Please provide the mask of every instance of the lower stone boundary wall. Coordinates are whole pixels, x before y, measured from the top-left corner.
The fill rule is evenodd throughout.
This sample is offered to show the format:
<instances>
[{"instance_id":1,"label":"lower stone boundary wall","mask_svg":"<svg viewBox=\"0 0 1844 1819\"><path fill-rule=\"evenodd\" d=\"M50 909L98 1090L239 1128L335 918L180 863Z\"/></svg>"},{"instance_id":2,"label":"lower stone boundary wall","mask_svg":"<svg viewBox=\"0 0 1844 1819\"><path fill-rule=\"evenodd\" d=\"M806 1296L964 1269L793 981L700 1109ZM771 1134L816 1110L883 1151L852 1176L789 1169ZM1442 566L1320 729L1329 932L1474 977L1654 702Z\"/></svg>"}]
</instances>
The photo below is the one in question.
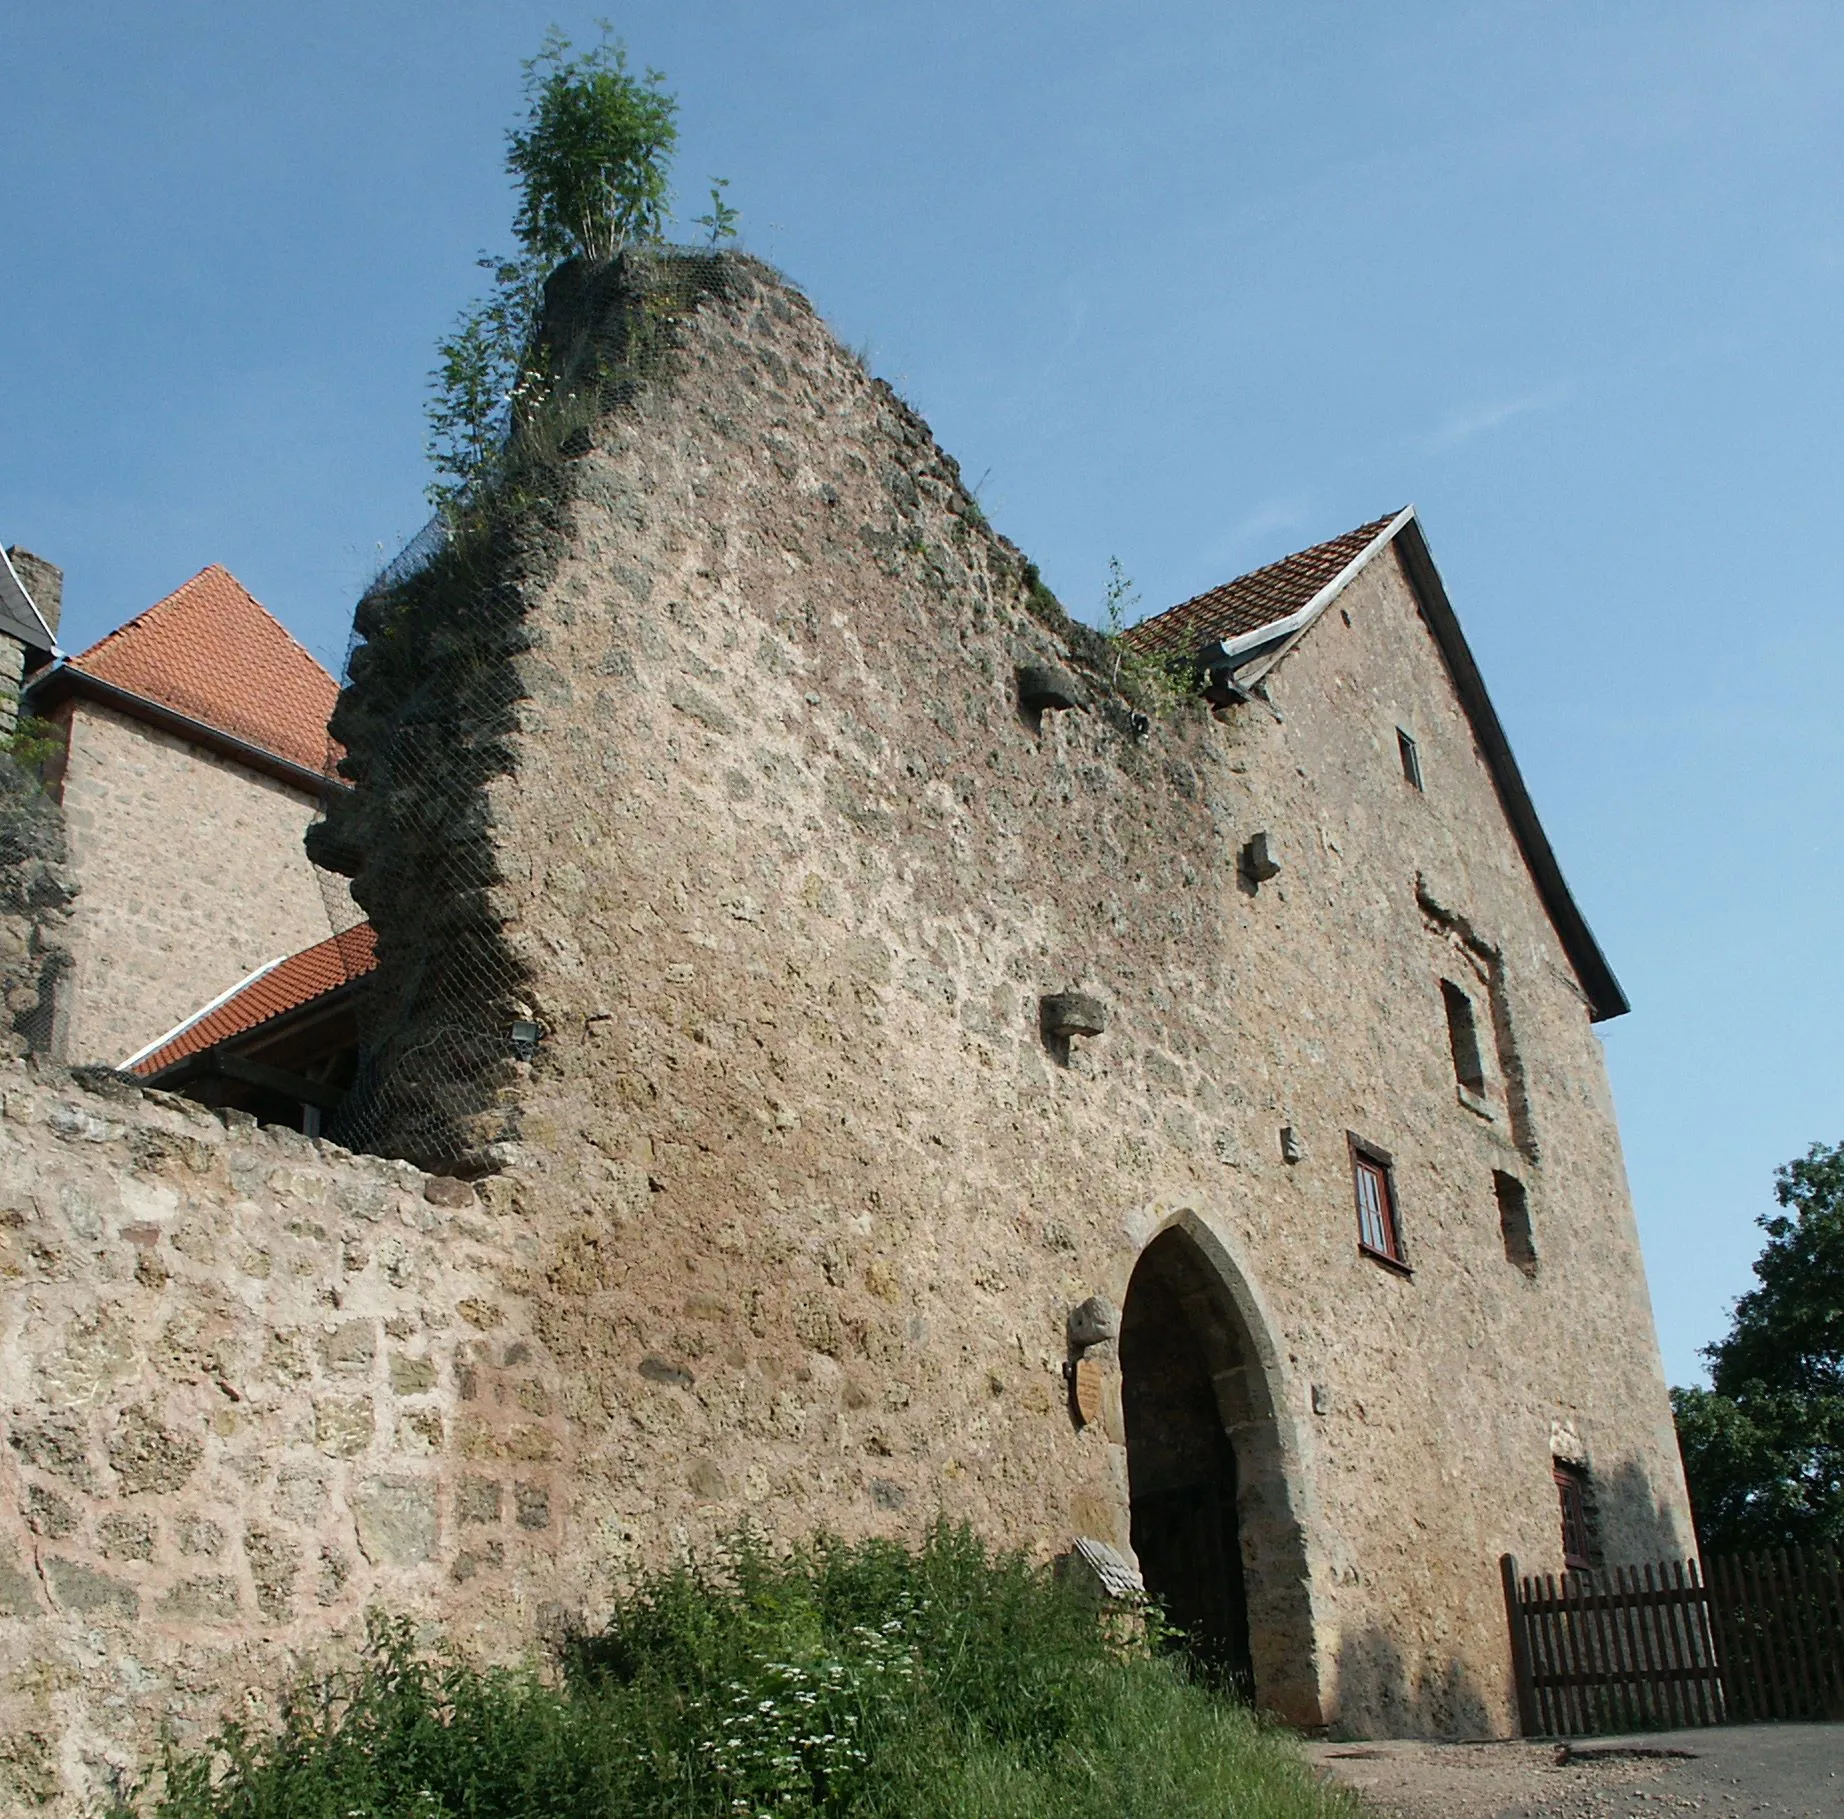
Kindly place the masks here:
<instances>
[{"instance_id":1,"label":"lower stone boundary wall","mask_svg":"<svg viewBox=\"0 0 1844 1819\"><path fill-rule=\"evenodd\" d=\"M565 1513L556 1387L505 1286L521 1265L518 1225L470 1186L133 1087L117 1077L0 1061L0 1310L6 1444L0 1446L0 1811L83 1810L155 1753L163 1736L196 1743L227 1713L260 1725L289 1679L350 1654L372 1605L446 1621L460 1644L503 1655L534 1632Z\"/></svg>"}]
</instances>

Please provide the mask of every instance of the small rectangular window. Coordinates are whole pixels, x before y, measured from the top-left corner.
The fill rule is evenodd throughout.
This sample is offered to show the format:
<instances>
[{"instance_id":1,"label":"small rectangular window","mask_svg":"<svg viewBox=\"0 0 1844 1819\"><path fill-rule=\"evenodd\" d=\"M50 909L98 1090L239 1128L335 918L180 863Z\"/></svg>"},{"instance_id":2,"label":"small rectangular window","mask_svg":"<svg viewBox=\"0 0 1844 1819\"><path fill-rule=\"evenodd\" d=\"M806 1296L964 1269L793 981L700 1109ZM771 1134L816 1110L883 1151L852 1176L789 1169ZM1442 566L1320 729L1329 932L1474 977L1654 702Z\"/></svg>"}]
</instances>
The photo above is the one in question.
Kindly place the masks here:
<instances>
[{"instance_id":1,"label":"small rectangular window","mask_svg":"<svg viewBox=\"0 0 1844 1819\"><path fill-rule=\"evenodd\" d=\"M1475 1016L1471 999L1459 986L1442 979L1441 988L1444 1001L1451 1050L1457 1083L1476 1097L1483 1097L1486 1081Z\"/></svg>"},{"instance_id":2,"label":"small rectangular window","mask_svg":"<svg viewBox=\"0 0 1844 1819\"><path fill-rule=\"evenodd\" d=\"M1559 1500L1564 1562L1568 1570L1587 1571L1592 1569L1592 1545L1588 1511L1588 1474L1582 1466L1560 1460L1553 1460L1553 1474Z\"/></svg>"},{"instance_id":3,"label":"small rectangular window","mask_svg":"<svg viewBox=\"0 0 1844 1819\"><path fill-rule=\"evenodd\" d=\"M1400 756L1403 774L1406 781L1419 791L1424 788L1416 740L1405 730L1399 727L1398 734Z\"/></svg>"},{"instance_id":4,"label":"small rectangular window","mask_svg":"<svg viewBox=\"0 0 1844 1819\"><path fill-rule=\"evenodd\" d=\"M1495 1170L1493 1174L1494 1189L1499 1213L1502 1240L1506 1258L1526 1275L1534 1278L1538 1270L1538 1261L1534 1243L1526 1190L1522 1182L1510 1174Z\"/></svg>"},{"instance_id":5,"label":"small rectangular window","mask_svg":"<svg viewBox=\"0 0 1844 1819\"><path fill-rule=\"evenodd\" d=\"M1407 1266L1402 1245L1390 1157L1350 1134L1360 1249L1366 1254L1406 1272Z\"/></svg>"}]
</instances>

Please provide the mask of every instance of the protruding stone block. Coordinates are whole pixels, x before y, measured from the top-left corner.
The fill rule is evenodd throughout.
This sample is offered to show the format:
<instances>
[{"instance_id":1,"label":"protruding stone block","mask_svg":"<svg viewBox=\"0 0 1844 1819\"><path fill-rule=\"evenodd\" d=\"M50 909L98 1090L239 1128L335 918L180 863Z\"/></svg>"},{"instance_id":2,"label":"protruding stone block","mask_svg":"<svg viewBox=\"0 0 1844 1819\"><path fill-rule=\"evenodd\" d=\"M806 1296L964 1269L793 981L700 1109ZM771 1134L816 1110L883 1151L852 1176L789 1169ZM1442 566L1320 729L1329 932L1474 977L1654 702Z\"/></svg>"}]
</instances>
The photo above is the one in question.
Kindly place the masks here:
<instances>
[{"instance_id":1,"label":"protruding stone block","mask_svg":"<svg viewBox=\"0 0 1844 1819\"><path fill-rule=\"evenodd\" d=\"M1279 860L1274 851L1271 836L1265 831L1253 835L1244 845L1241 855L1241 867L1244 874L1252 883L1259 884L1267 881L1278 875L1282 868Z\"/></svg>"},{"instance_id":2,"label":"protruding stone block","mask_svg":"<svg viewBox=\"0 0 1844 1819\"><path fill-rule=\"evenodd\" d=\"M1070 1346L1081 1349L1111 1341L1118 1337L1119 1323L1117 1310L1103 1296L1091 1296L1070 1310L1067 1319L1067 1332Z\"/></svg>"},{"instance_id":3,"label":"protruding stone block","mask_svg":"<svg viewBox=\"0 0 1844 1819\"><path fill-rule=\"evenodd\" d=\"M1055 1040L1066 1041L1073 1037L1091 1037L1099 1035L1106 1029L1108 1017L1107 1008L1101 999L1087 993L1073 991L1043 996L1040 1002L1040 1014L1044 1034Z\"/></svg>"},{"instance_id":4,"label":"protruding stone block","mask_svg":"<svg viewBox=\"0 0 1844 1819\"><path fill-rule=\"evenodd\" d=\"M1016 671L1019 704L1029 713L1040 714L1046 710L1080 709L1086 706L1086 696L1072 677L1059 668L1047 665L1026 665Z\"/></svg>"}]
</instances>

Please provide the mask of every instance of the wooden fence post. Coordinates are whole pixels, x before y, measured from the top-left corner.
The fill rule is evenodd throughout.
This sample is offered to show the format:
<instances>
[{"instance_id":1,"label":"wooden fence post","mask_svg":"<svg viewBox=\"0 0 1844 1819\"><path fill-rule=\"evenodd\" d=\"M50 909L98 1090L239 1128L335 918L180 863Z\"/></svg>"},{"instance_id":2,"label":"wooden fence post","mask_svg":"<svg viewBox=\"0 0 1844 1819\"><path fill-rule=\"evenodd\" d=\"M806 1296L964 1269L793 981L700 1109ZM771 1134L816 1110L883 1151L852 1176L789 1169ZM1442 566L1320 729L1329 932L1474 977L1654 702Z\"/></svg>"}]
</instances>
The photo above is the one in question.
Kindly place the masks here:
<instances>
[{"instance_id":1,"label":"wooden fence post","mask_svg":"<svg viewBox=\"0 0 1844 1819\"><path fill-rule=\"evenodd\" d=\"M1520 1599L1518 1565L1514 1555L1501 1555L1500 1564L1509 1634L1520 1731L1525 1737L1537 1734L1539 1727L1527 1629Z\"/></svg>"}]
</instances>

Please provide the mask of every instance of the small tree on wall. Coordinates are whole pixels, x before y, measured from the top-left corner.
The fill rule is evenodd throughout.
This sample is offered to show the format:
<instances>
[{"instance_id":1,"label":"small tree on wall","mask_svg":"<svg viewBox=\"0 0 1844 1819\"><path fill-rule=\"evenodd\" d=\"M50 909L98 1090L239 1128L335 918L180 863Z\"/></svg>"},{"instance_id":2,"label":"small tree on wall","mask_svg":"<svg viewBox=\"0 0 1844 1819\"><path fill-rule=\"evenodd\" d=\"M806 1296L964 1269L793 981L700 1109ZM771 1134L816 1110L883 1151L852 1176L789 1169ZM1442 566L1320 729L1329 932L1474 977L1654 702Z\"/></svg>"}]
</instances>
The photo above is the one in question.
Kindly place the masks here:
<instances>
[{"instance_id":1,"label":"small tree on wall","mask_svg":"<svg viewBox=\"0 0 1844 1819\"><path fill-rule=\"evenodd\" d=\"M1844 1545L1844 1144L1818 1145L1777 1171L1775 1193L1782 1212L1759 1220L1769 1239L1753 1268L1759 1285L1737 1302L1729 1335L1704 1351L1711 1366L1712 1388L1673 1389L1672 1402L1700 1539L1710 1551L1729 1552L1785 1545Z\"/></svg>"},{"instance_id":2,"label":"small tree on wall","mask_svg":"<svg viewBox=\"0 0 1844 1819\"><path fill-rule=\"evenodd\" d=\"M478 263L494 280L489 294L463 310L451 332L439 341L427 407L428 449L436 474L427 492L439 511L456 514L479 494L483 482L494 472L521 405L547 388L548 379L534 361L533 336L545 278L558 262L573 256L604 261L628 246L659 240L670 201L669 166L677 135L677 105L658 70L632 74L624 48L603 24L601 41L578 56L569 39L553 28L537 55L523 64L526 119L508 132L506 164L521 197L513 228L520 250L511 256L482 256Z\"/></svg>"},{"instance_id":3,"label":"small tree on wall","mask_svg":"<svg viewBox=\"0 0 1844 1819\"><path fill-rule=\"evenodd\" d=\"M570 41L553 27L537 56L523 64L528 111L525 126L509 131L507 165L521 185L521 207L513 229L528 254L553 263L576 253L593 260L609 259L626 245L658 240L670 198L667 167L677 139L677 101L663 90L664 73L650 69L639 79L629 72L625 47L611 39L604 21L602 42L574 58Z\"/></svg>"}]
</instances>

